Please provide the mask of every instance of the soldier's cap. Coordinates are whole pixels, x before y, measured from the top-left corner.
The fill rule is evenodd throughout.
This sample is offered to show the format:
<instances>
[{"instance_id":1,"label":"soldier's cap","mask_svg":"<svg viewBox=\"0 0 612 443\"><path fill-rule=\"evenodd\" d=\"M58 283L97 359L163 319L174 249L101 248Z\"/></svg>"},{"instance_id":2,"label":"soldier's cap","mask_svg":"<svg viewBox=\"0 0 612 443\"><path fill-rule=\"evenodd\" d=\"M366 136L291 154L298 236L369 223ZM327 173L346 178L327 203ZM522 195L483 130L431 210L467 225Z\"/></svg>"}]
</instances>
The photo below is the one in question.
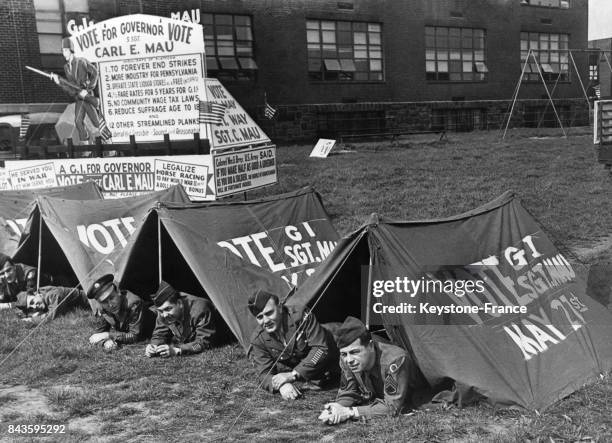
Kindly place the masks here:
<instances>
[{"instance_id":1,"label":"soldier's cap","mask_svg":"<svg viewBox=\"0 0 612 443\"><path fill-rule=\"evenodd\" d=\"M74 51L74 45L72 41L69 37L66 37L62 39L62 44L61 48L64 49L69 49L72 51Z\"/></svg>"},{"instance_id":2,"label":"soldier's cap","mask_svg":"<svg viewBox=\"0 0 612 443\"><path fill-rule=\"evenodd\" d=\"M4 268L5 264L8 262L12 262L11 258L7 255L3 253L0 253L0 269Z\"/></svg>"},{"instance_id":3,"label":"soldier's cap","mask_svg":"<svg viewBox=\"0 0 612 443\"><path fill-rule=\"evenodd\" d=\"M271 293L264 290L259 289L255 294L251 295L248 301L248 308L253 316L257 316L264 308L269 300L274 297L275 297L278 302L278 297Z\"/></svg>"},{"instance_id":4,"label":"soldier's cap","mask_svg":"<svg viewBox=\"0 0 612 443\"><path fill-rule=\"evenodd\" d=\"M355 317L349 316L344 321L340 327L336 331L336 340L338 348L342 348L347 346L351 344L363 334L368 331L363 322Z\"/></svg>"},{"instance_id":5,"label":"soldier's cap","mask_svg":"<svg viewBox=\"0 0 612 443\"><path fill-rule=\"evenodd\" d=\"M24 312L28 311L27 310L27 296L30 295L26 291L22 291L17 294L16 298L15 307L18 308Z\"/></svg>"},{"instance_id":6,"label":"soldier's cap","mask_svg":"<svg viewBox=\"0 0 612 443\"><path fill-rule=\"evenodd\" d=\"M105 290L109 287L114 284L114 274L105 274L93 283L93 284L90 288L87 293L87 299L96 299L103 294Z\"/></svg>"},{"instance_id":7,"label":"soldier's cap","mask_svg":"<svg viewBox=\"0 0 612 443\"><path fill-rule=\"evenodd\" d=\"M162 280L160 281L158 289L155 294L152 294L151 297L155 306L159 308L161 306L172 296L178 291L174 288L168 283Z\"/></svg>"}]
</instances>

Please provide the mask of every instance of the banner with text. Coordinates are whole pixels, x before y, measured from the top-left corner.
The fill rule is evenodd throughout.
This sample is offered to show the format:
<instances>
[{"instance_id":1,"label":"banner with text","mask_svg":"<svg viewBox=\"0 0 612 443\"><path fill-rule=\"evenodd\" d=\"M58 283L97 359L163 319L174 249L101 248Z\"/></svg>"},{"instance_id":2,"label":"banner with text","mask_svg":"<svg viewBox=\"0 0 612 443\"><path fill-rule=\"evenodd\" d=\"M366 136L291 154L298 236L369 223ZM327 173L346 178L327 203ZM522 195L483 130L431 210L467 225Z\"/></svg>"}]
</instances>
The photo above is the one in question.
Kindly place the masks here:
<instances>
[{"instance_id":1,"label":"banner with text","mask_svg":"<svg viewBox=\"0 0 612 443\"><path fill-rule=\"evenodd\" d=\"M229 195L277 183L278 181L277 175L276 146L269 146L263 148L244 151L239 151L220 154L213 153L213 158L216 192L217 197Z\"/></svg>"},{"instance_id":2,"label":"banner with text","mask_svg":"<svg viewBox=\"0 0 612 443\"><path fill-rule=\"evenodd\" d=\"M139 141L162 141L166 133L173 139L192 139L194 133L201 132L198 110L199 101L205 98L203 61L205 52L202 26L196 23L185 22L163 17L140 14L117 17L88 26L71 35L76 56L85 58L90 62L99 64L99 87L102 111L112 134L112 143L127 143L131 134Z\"/></svg>"},{"instance_id":3,"label":"banner with text","mask_svg":"<svg viewBox=\"0 0 612 443\"><path fill-rule=\"evenodd\" d=\"M242 147L267 143L271 143L270 139L220 82L218 79L208 78L206 81L206 94L208 102L223 106L222 115L218 124L209 123L205 125L207 137L210 142L211 149L220 149L236 147Z\"/></svg>"},{"instance_id":4,"label":"banner with text","mask_svg":"<svg viewBox=\"0 0 612 443\"><path fill-rule=\"evenodd\" d=\"M166 189L175 184L181 184L192 200L215 200L212 155L187 155L182 156L117 157L46 160L32 160L6 161L6 168L12 189L32 189L71 185L91 181L98 183L105 198L117 198L149 193L153 191Z\"/></svg>"}]
</instances>

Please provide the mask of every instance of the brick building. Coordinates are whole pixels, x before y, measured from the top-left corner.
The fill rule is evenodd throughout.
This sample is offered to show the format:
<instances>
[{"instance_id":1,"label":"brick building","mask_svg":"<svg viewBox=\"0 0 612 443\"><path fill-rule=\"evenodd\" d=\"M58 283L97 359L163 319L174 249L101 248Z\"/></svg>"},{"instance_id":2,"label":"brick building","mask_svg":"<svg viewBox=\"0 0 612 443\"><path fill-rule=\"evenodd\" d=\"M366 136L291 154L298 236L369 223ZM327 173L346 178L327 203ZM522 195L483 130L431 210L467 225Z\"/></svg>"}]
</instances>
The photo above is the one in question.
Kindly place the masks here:
<instances>
[{"instance_id":1,"label":"brick building","mask_svg":"<svg viewBox=\"0 0 612 443\"><path fill-rule=\"evenodd\" d=\"M173 12L204 25L208 74L219 79L275 140L309 139L353 133L404 130L499 128L525 64L526 72L520 88L514 124L534 124L547 111L546 94L535 63L523 64L529 49L534 49L543 76L554 91L554 99L566 124L580 124L584 118L586 105L574 63L582 79L588 79L587 33L587 0L119 0L12 0L0 3L0 55L4 62L0 66L0 114L62 108L68 98L46 79L23 69L27 65L60 72L62 64L60 42L68 27L80 24L83 19L97 22L120 15L140 13L169 17ZM277 119L267 122L263 117L264 98L279 110ZM571 56L566 49L577 49Z\"/></svg>"}]
</instances>

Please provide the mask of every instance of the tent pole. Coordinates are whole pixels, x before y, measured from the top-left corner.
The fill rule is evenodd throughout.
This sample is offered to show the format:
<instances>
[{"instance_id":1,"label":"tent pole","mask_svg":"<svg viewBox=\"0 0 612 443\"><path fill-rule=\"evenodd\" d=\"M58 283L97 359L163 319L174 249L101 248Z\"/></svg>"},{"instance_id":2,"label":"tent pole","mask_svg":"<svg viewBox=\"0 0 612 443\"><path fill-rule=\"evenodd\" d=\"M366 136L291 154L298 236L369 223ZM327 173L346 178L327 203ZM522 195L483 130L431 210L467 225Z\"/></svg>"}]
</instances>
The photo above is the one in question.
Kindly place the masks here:
<instances>
[{"instance_id":1,"label":"tent pole","mask_svg":"<svg viewBox=\"0 0 612 443\"><path fill-rule=\"evenodd\" d=\"M39 234L38 245L38 251L37 270L36 275L37 273L36 291L37 293L40 287L41 265L41 258L42 236L42 215L40 215L39 218L39 229L38 236Z\"/></svg>"},{"instance_id":2,"label":"tent pole","mask_svg":"<svg viewBox=\"0 0 612 443\"><path fill-rule=\"evenodd\" d=\"M158 281L158 286L160 282L161 284L162 278L162 254L161 233L161 224L160 219L159 212L157 212L157 216L158 246Z\"/></svg>"},{"instance_id":3,"label":"tent pole","mask_svg":"<svg viewBox=\"0 0 612 443\"><path fill-rule=\"evenodd\" d=\"M371 293L372 284L371 286L372 274L372 258L371 253L369 259L368 274L367 289L366 312L366 320L365 324L368 331L370 328L370 308L372 292Z\"/></svg>"}]
</instances>

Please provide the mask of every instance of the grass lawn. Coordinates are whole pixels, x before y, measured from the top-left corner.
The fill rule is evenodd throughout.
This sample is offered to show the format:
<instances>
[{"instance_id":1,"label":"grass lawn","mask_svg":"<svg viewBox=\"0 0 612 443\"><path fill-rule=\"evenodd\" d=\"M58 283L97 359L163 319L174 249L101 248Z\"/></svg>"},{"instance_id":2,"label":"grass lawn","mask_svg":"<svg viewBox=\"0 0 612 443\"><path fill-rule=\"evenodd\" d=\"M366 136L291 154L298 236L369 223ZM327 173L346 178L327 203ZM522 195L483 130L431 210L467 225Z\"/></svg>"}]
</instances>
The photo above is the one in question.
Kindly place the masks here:
<instances>
[{"instance_id":1,"label":"grass lawn","mask_svg":"<svg viewBox=\"0 0 612 443\"><path fill-rule=\"evenodd\" d=\"M311 393L291 403L256 389L255 371L237 343L191 357L168 360L143 358L144 345L129 346L110 354L88 344L93 322L86 312L73 313L33 330L33 325L22 323L14 313L2 311L0 315L0 361L25 337L25 341L0 368L0 440L36 438L7 432L10 424L51 424L67 426L65 434L47 434L52 441L82 441L88 439L122 441L408 441L612 441L612 381L608 377L562 400L541 415L526 411L498 410L484 404L460 409L420 410L408 415L365 424L353 423L332 427L321 425L316 419L323 403L335 398L335 391ZM415 220L447 216L466 211L488 201L507 190L514 190L559 248L584 271L586 264L610 259L612 242L610 235L612 176L598 163L590 134L558 138L559 130L551 130L548 137L532 138L527 130L515 130L499 143L497 132L451 134L441 142L434 136L419 136L391 142L353 144L325 160L307 158L312 146L288 146L278 148L280 185L249 193L250 198L292 190L312 184L320 193L341 235L357 228L373 212L396 218Z\"/></svg>"}]
</instances>

